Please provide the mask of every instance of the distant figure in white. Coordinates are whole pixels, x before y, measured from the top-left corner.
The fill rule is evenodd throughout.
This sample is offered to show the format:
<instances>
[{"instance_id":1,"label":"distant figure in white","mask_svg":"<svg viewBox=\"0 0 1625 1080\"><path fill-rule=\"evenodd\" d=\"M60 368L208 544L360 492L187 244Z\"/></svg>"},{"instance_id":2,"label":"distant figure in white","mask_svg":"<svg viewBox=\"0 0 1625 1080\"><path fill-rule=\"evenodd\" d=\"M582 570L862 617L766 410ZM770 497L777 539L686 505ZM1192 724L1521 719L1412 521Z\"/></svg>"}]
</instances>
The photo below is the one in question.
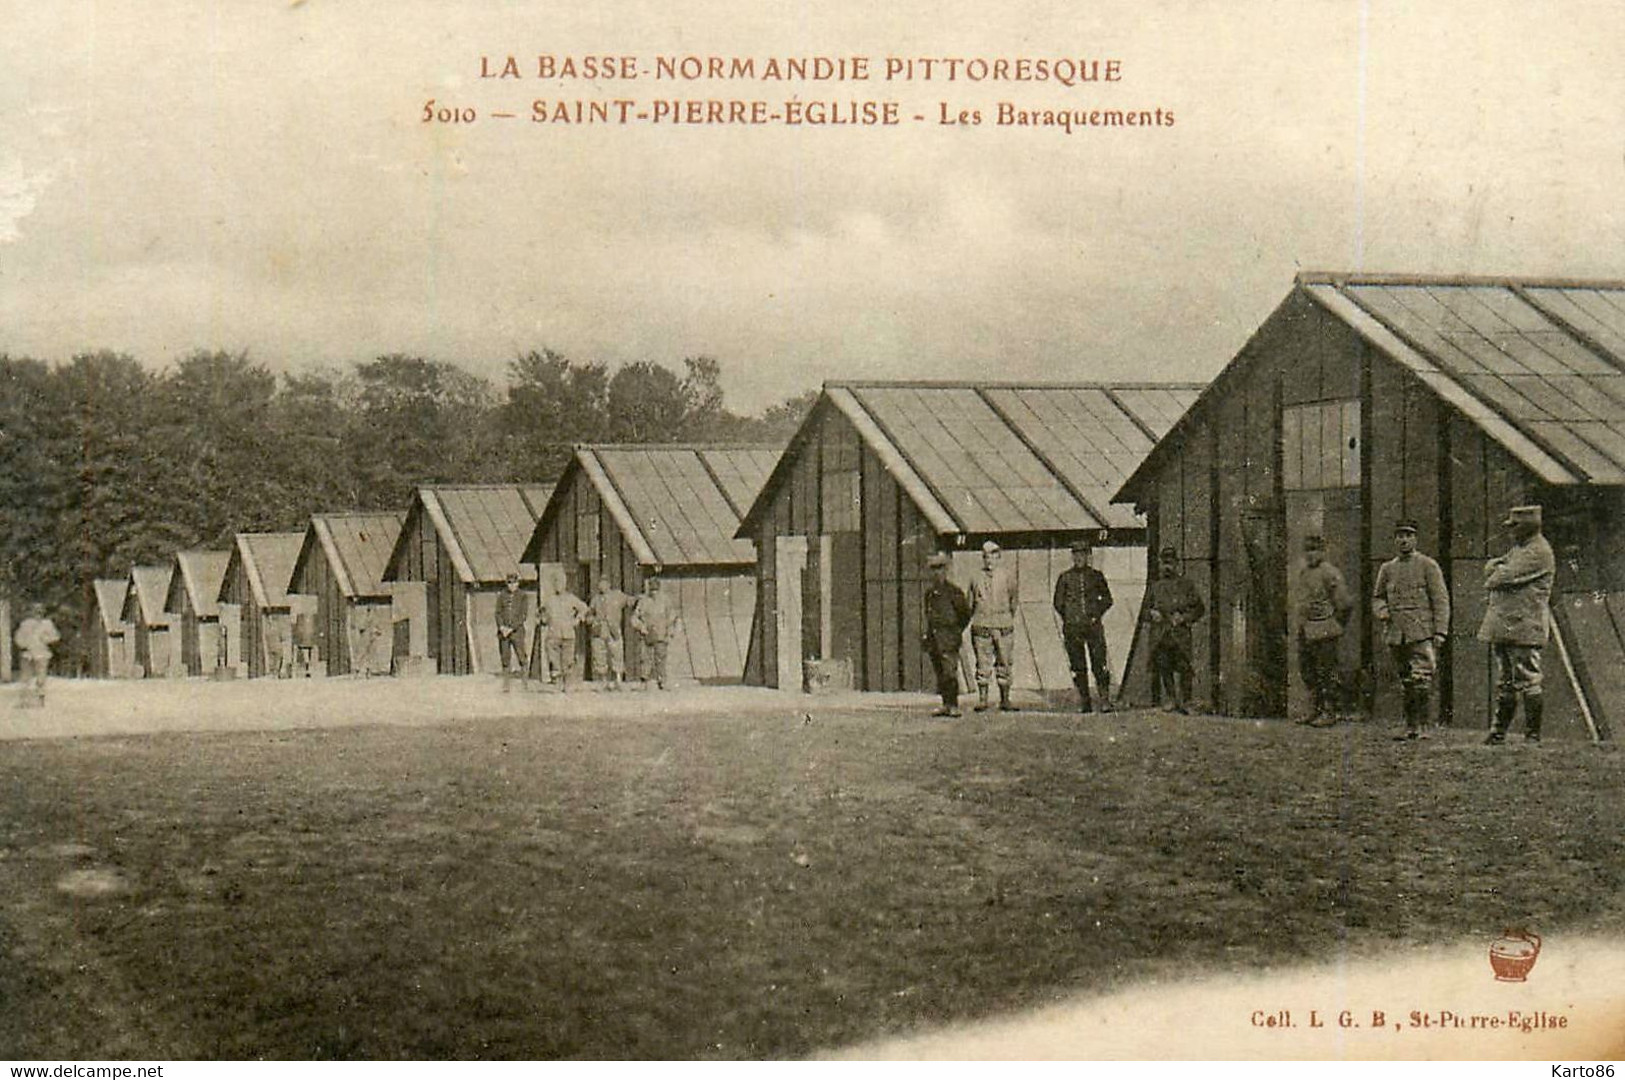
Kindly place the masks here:
<instances>
[{"instance_id":1,"label":"distant figure in white","mask_svg":"<svg viewBox=\"0 0 1625 1080\"><path fill-rule=\"evenodd\" d=\"M25 683L18 707L43 707L46 682L51 655L51 646L60 640L60 635L52 620L46 617L43 605L36 603L30 605L28 617L23 620L16 631L14 640L20 650Z\"/></svg>"}]
</instances>

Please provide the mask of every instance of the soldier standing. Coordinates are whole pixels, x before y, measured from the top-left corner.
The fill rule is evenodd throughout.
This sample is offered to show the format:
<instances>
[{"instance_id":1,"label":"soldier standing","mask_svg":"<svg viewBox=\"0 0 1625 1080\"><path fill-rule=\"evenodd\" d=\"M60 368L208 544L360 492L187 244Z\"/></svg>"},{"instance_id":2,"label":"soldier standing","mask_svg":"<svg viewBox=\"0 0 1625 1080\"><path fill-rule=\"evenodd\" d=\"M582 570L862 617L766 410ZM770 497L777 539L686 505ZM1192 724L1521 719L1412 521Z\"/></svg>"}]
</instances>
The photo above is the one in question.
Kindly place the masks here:
<instances>
[{"instance_id":1,"label":"soldier standing","mask_svg":"<svg viewBox=\"0 0 1625 1080\"><path fill-rule=\"evenodd\" d=\"M989 709L989 676L998 684L1001 712L1020 711L1011 701L1014 632L1018 603L1017 590L1012 576L1001 565L1001 551L996 541L984 541L982 570L973 581L970 589L972 642L976 659L976 677L978 692L977 712Z\"/></svg>"},{"instance_id":2,"label":"soldier standing","mask_svg":"<svg viewBox=\"0 0 1625 1080\"><path fill-rule=\"evenodd\" d=\"M949 580L948 573L951 560L947 554L939 552L929 557L930 582L924 591L924 619L925 631L922 642L932 663L942 704L932 716L959 717L958 698L959 691L958 664L963 635L971 617L970 602L963 590Z\"/></svg>"},{"instance_id":3,"label":"soldier standing","mask_svg":"<svg viewBox=\"0 0 1625 1080\"><path fill-rule=\"evenodd\" d=\"M631 597L613 586L608 578L600 578L591 606L591 647L592 675L598 679L608 678L611 690L620 690L625 668L622 619Z\"/></svg>"},{"instance_id":4,"label":"soldier standing","mask_svg":"<svg viewBox=\"0 0 1625 1080\"><path fill-rule=\"evenodd\" d=\"M523 680L528 678L528 658L525 636L525 623L529 616L529 597L519 589L519 574L511 571L506 575L504 591L497 596L495 616L499 650L499 661L505 694L510 690L515 667Z\"/></svg>"},{"instance_id":5,"label":"soldier standing","mask_svg":"<svg viewBox=\"0 0 1625 1080\"><path fill-rule=\"evenodd\" d=\"M1496 697L1493 724L1485 744L1501 745L1510 727L1521 695L1524 707L1524 736L1527 743L1539 744L1543 711L1541 659L1550 626L1549 600L1555 574L1555 555L1542 533L1542 508L1538 505L1513 506L1502 526L1512 532L1513 545L1506 554L1487 561L1486 572L1488 607L1477 637L1491 646L1496 674Z\"/></svg>"},{"instance_id":6,"label":"soldier standing","mask_svg":"<svg viewBox=\"0 0 1625 1080\"><path fill-rule=\"evenodd\" d=\"M1149 585L1146 608L1147 618L1150 624L1152 670L1155 682L1171 695L1173 712L1188 714L1194 674L1192 664L1193 637L1191 626L1206 615L1205 605L1194 585L1180 573L1178 553L1172 546L1165 546L1159 552L1159 576Z\"/></svg>"},{"instance_id":7,"label":"soldier standing","mask_svg":"<svg viewBox=\"0 0 1625 1080\"><path fill-rule=\"evenodd\" d=\"M1103 573L1090 565L1091 549L1087 541L1075 541L1071 546L1072 566L1057 578L1052 604L1062 622L1062 637L1080 700L1080 712L1089 713L1093 709L1089 681L1091 669L1101 698L1101 713L1112 712L1111 677L1106 641L1101 619L1114 603L1108 582Z\"/></svg>"},{"instance_id":8,"label":"soldier standing","mask_svg":"<svg viewBox=\"0 0 1625 1080\"><path fill-rule=\"evenodd\" d=\"M568 588L561 587L549 595L544 602L546 654L550 669L556 679L560 692L568 692L576 667L576 631L578 626L590 616L590 608Z\"/></svg>"},{"instance_id":9,"label":"soldier standing","mask_svg":"<svg viewBox=\"0 0 1625 1080\"><path fill-rule=\"evenodd\" d=\"M1400 676L1406 731L1394 740L1405 741L1426 737L1423 728L1430 710L1431 688L1439 651L1448 636L1451 616L1450 599L1441 568L1431 557L1416 551L1417 522L1403 518L1395 524L1396 556L1383 564L1377 574L1373 598L1373 611Z\"/></svg>"},{"instance_id":10,"label":"soldier standing","mask_svg":"<svg viewBox=\"0 0 1625 1080\"><path fill-rule=\"evenodd\" d=\"M1318 727L1335 721L1339 681L1339 647L1345 624L1354 605L1343 576L1338 568L1325 560L1325 540L1315 534L1304 539L1305 563L1298 579L1299 654L1301 674L1313 700L1312 715L1297 722Z\"/></svg>"},{"instance_id":11,"label":"soldier standing","mask_svg":"<svg viewBox=\"0 0 1625 1080\"><path fill-rule=\"evenodd\" d=\"M645 651L643 678L646 686L652 677L657 687L663 691L669 688L667 665L670 640L674 635L680 618L661 588L660 578L652 577L647 580L645 593L634 606L630 621L633 630L641 635Z\"/></svg>"}]
</instances>

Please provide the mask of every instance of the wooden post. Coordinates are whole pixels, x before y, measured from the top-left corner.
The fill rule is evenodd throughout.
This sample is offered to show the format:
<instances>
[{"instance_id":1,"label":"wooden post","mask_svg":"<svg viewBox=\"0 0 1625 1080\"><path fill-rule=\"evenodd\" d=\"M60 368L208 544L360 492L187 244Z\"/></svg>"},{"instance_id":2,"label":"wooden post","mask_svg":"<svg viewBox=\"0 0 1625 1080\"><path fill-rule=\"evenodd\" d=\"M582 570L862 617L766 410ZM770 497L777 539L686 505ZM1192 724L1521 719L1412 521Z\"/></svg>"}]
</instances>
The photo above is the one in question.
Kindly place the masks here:
<instances>
[{"instance_id":1,"label":"wooden post","mask_svg":"<svg viewBox=\"0 0 1625 1080\"><path fill-rule=\"evenodd\" d=\"M0 682L8 682L13 680L11 605L9 598L0 598Z\"/></svg>"}]
</instances>

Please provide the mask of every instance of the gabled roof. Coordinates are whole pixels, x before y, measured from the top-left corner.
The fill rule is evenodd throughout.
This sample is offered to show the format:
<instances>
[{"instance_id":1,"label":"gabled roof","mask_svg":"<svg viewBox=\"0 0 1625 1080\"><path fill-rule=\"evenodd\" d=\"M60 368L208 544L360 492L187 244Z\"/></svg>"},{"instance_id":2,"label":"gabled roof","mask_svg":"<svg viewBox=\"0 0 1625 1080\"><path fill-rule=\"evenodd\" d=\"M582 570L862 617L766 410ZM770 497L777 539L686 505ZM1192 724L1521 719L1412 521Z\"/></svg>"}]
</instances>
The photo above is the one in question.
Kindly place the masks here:
<instances>
[{"instance_id":1,"label":"gabled roof","mask_svg":"<svg viewBox=\"0 0 1625 1080\"><path fill-rule=\"evenodd\" d=\"M341 594L349 599L386 597L390 594L382 576L385 565L396 543L406 516L403 511L324 513L312 515L289 578L289 585L300 577L308 562L318 557L326 559Z\"/></svg>"},{"instance_id":2,"label":"gabled roof","mask_svg":"<svg viewBox=\"0 0 1625 1080\"><path fill-rule=\"evenodd\" d=\"M140 622L152 628L168 628L170 620L165 610L165 603L174 571L174 563L158 566L132 566L130 581L131 585L124 609L125 621Z\"/></svg>"},{"instance_id":3,"label":"gabled roof","mask_svg":"<svg viewBox=\"0 0 1625 1080\"><path fill-rule=\"evenodd\" d=\"M289 607L288 586L305 537L304 532L237 533L226 573L221 586L220 599L224 600L234 571L238 566L242 567L256 606L263 610Z\"/></svg>"},{"instance_id":4,"label":"gabled roof","mask_svg":"<svg viewBox=\"0 0 1625 1080\"><path fill-rule=\"evenodd\" d=\"M744 517L738 535L749 535L789 475L803 446L831 409L844 416L939 534L1074 533L1105 528L1137 528L1143 525L1128 508L1111 506L1111 495L1198 394L1199 383L1021 384L953 382L830 382Z\"/></svg>"},{"instance_id":5,"label":"gabled roof","mask_svg":"<svg viewBox=\"0 0 1625 1080\"><path fill-rule=\"evenodd\" d=\"M751 565L756 561L752 544L735 538L741 515L764 483L781 451L776 446L579 444L520 557L529 564L539 559L543 534L564 509L565 496L577 476L591 483L641 565L661 567Z\"/></svg>"},{"instance_id":6,"label":"gabled roof","mask_svg":"<svg viewBox=\"0 0 1625 1080\"><path fill-rule=\"evenodd\" d=\"M387 561L383 581L400 580L405 538L422 526L417 519L426 515L463 584L500 584L511 571L529 580L535 579L535 568L521 566L521 556L538 518L554 490L551 485L440 485L419 487L400 537Z\"/></svg>"},{"instance_id":7,"label":"gabled roof","mask_svg":"<svg viewBox=\"0 0 1625 1080\"><path fill-rule=\"evenodd\" d=\"M174 562L178 572L171 577L165 600L165 611L172 614L181 614L183 591L191 606L191 610L200 618L217 618L219 613L218 599L229 558L229 552L192 550L175 553Z\"/></svg>"},{"instance_id":8,"label":"gabled roof","mask_svg":"<svg viewBox=\"0 0 1625 1080\"><path fill-rule=\"evenodd\" d=\"M122 633L125 629L123 612L129 589L129 578L122 579L94 579L93 586L100 623L104 632L110 634Z\"/></svg>"},{"instance_id":9,"label":"gabled roof","mask_svg":"<svg viewBox=\"0 0 1625 1080\"><path fill-rule=\"evenodd\" d=\"M1550 279L1302 273L1294 287L1431 390L1437 398L1483 432L1546 482L1557 484L1625 484L1625 282ZM1160 447L1121 488L1116 498L1129 501L1162 456ZM1245 348L1175 428L1177 433L1249 354Z\"/></svg>"}]
</instances>

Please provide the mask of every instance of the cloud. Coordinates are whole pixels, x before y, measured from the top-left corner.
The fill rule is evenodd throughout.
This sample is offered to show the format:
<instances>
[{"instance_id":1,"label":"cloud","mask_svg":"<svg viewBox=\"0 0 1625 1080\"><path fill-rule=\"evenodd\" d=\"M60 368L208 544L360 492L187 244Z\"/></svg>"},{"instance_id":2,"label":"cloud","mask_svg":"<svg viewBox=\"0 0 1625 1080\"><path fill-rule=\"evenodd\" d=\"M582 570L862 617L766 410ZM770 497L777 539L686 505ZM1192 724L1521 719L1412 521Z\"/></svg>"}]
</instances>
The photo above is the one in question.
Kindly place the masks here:
<instances>
[{"instance_id":1,"label":"cloud","mask_svg":"<svg viewBox=\"0 0 1625 1080\"><path fill-rule=\"evenodd\" d=\"M29 173L19 161L0 162L0 243L13 243L21 238L20 223L35 210L39 196L52 181L54 175L48 170Z\"/></svg>"}]
</instances>

